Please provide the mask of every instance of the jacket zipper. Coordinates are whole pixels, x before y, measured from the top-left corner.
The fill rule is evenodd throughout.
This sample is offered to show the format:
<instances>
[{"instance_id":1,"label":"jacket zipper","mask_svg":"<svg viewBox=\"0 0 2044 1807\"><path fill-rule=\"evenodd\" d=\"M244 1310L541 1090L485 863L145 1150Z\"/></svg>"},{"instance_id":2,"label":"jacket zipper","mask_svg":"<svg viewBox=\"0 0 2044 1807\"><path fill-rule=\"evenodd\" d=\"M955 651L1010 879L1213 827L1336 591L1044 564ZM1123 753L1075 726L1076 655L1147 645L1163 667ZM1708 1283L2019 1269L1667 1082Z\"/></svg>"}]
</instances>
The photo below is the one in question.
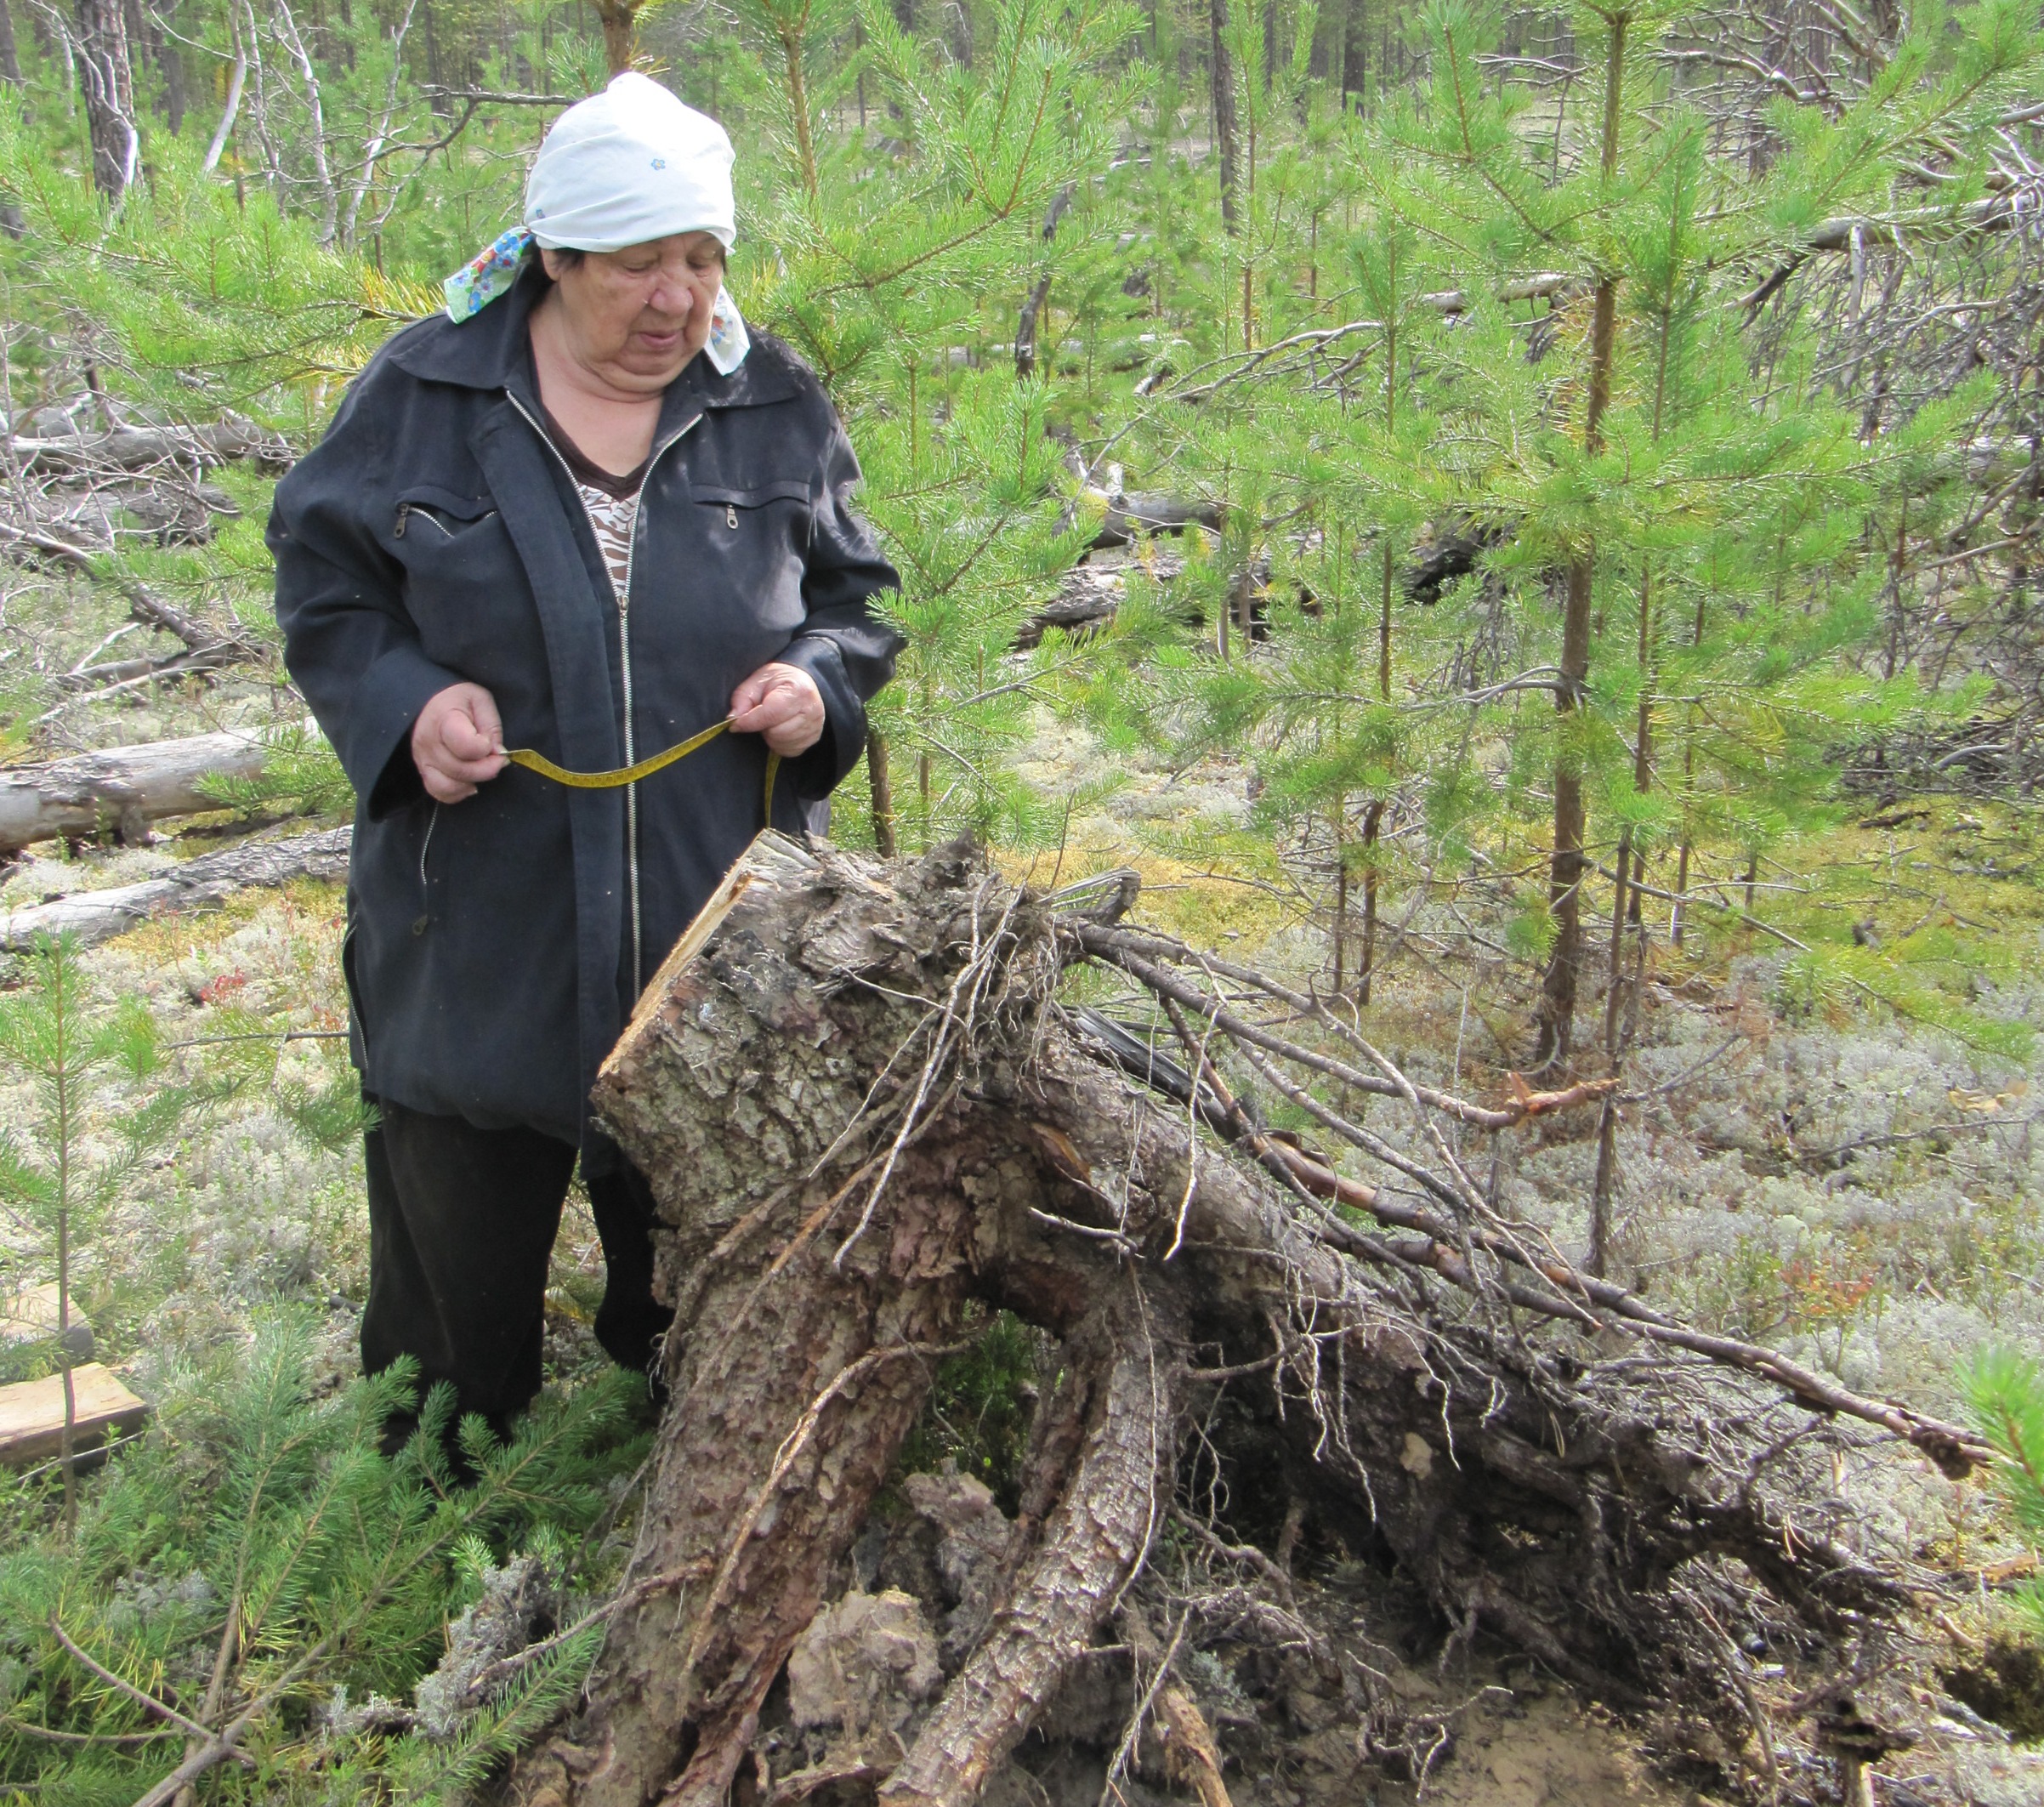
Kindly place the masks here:
<instances>
[{"instance_id":1,"label":"jacket zipper","mask_svg":"<svg viewBox=\"0 0 2044 1807\"><path fill-rule=\"evenodd\" d=\"M656 467L667 451L687 435L703 417L698 413L655 447L648 460L633 515L624 584L617 594L623 697L625 764L636 763L633 675L628 605L644 498L651 484ZM632 933L634 995L643 988L643 936L640 889L638 785L627 785L627 872ZM507 391L508 399L559 463L579 498L581 490L559 448L515 395Z\"/></svg>"}]
</instances>

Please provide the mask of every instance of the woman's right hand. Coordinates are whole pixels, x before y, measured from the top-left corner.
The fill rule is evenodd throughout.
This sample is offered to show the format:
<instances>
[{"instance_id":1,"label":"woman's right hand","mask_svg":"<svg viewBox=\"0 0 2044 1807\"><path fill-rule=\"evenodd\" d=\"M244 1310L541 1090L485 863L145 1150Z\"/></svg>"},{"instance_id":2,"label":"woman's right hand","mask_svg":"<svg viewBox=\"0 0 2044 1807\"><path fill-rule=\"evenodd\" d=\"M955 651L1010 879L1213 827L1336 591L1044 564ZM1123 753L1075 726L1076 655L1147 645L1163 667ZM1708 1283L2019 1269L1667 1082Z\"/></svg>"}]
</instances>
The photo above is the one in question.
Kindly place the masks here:
<instances>
[{"instance_id":1,"label":"woman's right hand","mask_svg":"<svg viewBox=\"0 0 2044 1807\"><path fill-rule=\"evenodd\" d=\"M455 804L474 795L479 785L496 776L508 763L502 749L501 718L494 698L485 688L470 682L449 686L429 699L415 722L411 742L412 758L428 793L438 803Z\"/></svg>"}]
</instances>

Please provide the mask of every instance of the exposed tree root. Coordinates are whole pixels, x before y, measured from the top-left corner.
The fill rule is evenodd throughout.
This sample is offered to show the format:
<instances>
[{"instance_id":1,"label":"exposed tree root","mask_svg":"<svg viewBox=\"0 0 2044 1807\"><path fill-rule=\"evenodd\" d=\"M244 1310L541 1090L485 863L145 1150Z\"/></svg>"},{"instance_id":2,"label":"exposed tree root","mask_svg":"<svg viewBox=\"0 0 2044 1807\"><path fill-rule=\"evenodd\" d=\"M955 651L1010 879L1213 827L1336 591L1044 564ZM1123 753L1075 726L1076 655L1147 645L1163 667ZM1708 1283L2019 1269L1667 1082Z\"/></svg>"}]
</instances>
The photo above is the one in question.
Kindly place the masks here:
<instances>
[{"instance_id":1,"label":"exposed tree root","mask_svg":"<svg viewBox=\"0 0 2044 1807\"><path fill-rule=\"evenodd\" d=\"M1220 1752L1178 1654L1221 1638L1269 1649L1369 1726L1355 1759L1422 1771L1447 1739L1446 1719L1400 1702L1304 1617L1286 1569L1303 1524L1417 1598L1455 1647L1491 1634L1614 1703L1673 1702L1737 1722L1749 1698L1719 1628L1768 1620L1842 1652L1905 1600L1905 1577L1848 1549L1823 1512L1833 1447L1886 1434L1957 1467L1975 1452L1962 1431L1830 1388L1756 1347L1689 1333L1492 1212L1434 1122L1485 1132L1594 1097L1592 1087L1484 1106L1420 1088L1338 1024L1302 1030L1297 997L1283 1029L1251 1019L1253 987L1169 945L1112 928L1126 886L1087 918L1016 890L965 846L889 865L764 836L669 959L599 1081L598 1106L659 1195L662 1282L678 1309L664 1362L671 1392L627 1586L578 1719L513 1776L518 1798L605 1807L877 1797L888 1807L970 1807L1027 1732L1109 1663L1129 1705L1120 1762L1161 1743L1166 1771L1210 1807L1229 1807ZM973 1303L1010 1310L1059 1339L1058 1378L1036 1408L1016 1518L1001 1522L950 1618L948 1685L796 1761L774 1721L776 1677L846 1569L942 1354L957 1346ZM1161 1017L1144 1033L1058 1006L1063 968L1082 956L1113 960L1157 998ZM1385 1170L1381 1187L1263 1127L1252 1100L1221 1077L1226 1056ZM1330 1077L1405 1100L1417 1133L1398 1145L1347 1122L1310 1087Z\"/></svg>"},{"instance_id":2,"label":"exposed tree root","mask_svg":"<svg viewBox=\"0 0 2044 1807\"><path fill-rule=\"evenodd\" d=\"M1147 1554L1172 1480L1180 1371L1171 1350L1182 1337L1176 1311L1132 1279L1110 1282L1070 1340L1087 1428L1072 1479L1009 1596L879 1795L885 1807L969 1807L999 1762L1034 1723Z\"/></svg>"}]
</instances>

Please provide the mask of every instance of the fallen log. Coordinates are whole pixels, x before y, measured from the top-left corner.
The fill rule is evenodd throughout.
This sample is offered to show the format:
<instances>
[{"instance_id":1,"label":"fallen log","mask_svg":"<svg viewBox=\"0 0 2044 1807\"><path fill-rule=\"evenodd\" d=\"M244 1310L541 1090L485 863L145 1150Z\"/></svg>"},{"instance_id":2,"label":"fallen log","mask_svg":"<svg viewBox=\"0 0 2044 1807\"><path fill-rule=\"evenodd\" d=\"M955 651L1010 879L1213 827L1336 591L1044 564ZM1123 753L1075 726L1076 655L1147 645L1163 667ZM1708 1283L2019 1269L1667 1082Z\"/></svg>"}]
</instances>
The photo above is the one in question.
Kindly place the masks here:
<instances>
[{"instance_id":1,"label":"fallen log","mask_svg":"<svg viewBox=\"0 0 2044 1807\"><path fill-rule=\"evenodd\" d=\"M9 444L14 457L22 471L139 471L167 462L190 468L208 468L245 458L253 459L268 471L287 469L291 458L288 445L280 435L267 434L246 418L230 414L217 423L197 426L117 426L108 431L14 435Z\"/></svg>"},{"instance_id":2,"label":"fallen log","mask_svg":"<svg viewBox=\"0 0 2044 1807\"><path fill-rule=\"evenodd\" d=\"M1480 1134L1589 1100L1593 1088L1486 1106L1421 1090L1371 1051L1422 1134L1376 1157L1428 1195L1418 1237L1383 1238L1407 1202L1269 1133L1218 1070L1239 1034L1209 998L1196 1024L1167 992L1164 1039L1186 1048L1183 1100L1162 1096L1055 1003L1064 969L1088 957L1162 969L1155 938L1113 939L1127 885L1082 918L1004 880L965 844L891 863L763 834L667 958L598 1080L596 1109L655 1190L659 1287L676 1310L661 1368L668 1392L622 1601L576 1717L517 1764L509 1797L535 1807L718 1807L730 1797L792 1804L820 1789L889 1807L970 1807L1082 1667L1154 1643L1135 1618L1166 1520L1185 1523L1246 1576L1222 1591L1177 1595L1173 1639L1314 1653L1368 1709L1349 1764L1392 1748L1412 1709L1358 1677L1298 1617L1287 1571L1302 1521L1418 1599L1449 1649L1485 1630L1615 1704L1666 1701L1701 1724L1741 1722L1736 1654L1683 1603L1706 1590L1714 1627L1768 1622L1839 1646L1905 1603L1898 1571L1844 1545L1830 1469L1859 1402L1808 1400L1726 1350L1607 1340L1623 1313L1529 1228L1492 1217L1436 1122ZM847 1577L849 1551L894 1535L872 1509L938 1365L997 1308L1055 1338L1011 1520L996 1511L946 1635L947 1685L869 1737L849 1727L828 1749L794 1736L772 1691L792 1647ZM1215 1475L1235 1475L1245 1517L1263 1477L1281 1475L1293 1499L1268 1557L1216 1502ZM1879 1418L1957 1469L1982 1453L1967 1434L1907 1413ZM1326 1025L1247 1025L1240 988L1229 1010L1269 1071ZM1196 1713L1166 1714L1167 1738L1197 1746ZM1144 1705L1120 1685L1134 1713L1116 1764L1138 1744ZM1161 1700L1171 1656L1152 1660L1148 1699ZM1099 1641L1117 1614L1132 1628L1121 1644Z\"/></svg>"},{"instance_id":3,"label":"fallen log","mask_svg":"<svg viewBox=\"0 0 2044 1807\"><path fill-rule=\"evenodd\" d=\"M0 856L38 841L65 836L84 837L111 831L129 844L142 841L150 821L220 808L201 787L207 779L259 777L267 750L262 740L246 734L220 732L89 753L43 764L0 770Z\"/></svg>"},{"instance_id":4,"label":"fallen log","mask_svg":"<svg viewBox=\"0 0 2044 1807\"><path fill-rule=\"evenodd\" d=\"M1040 645L1046 634L1054 628L1073 634L1113 620L1125 595L1126 581L1123 571L1079 565L1066 572L1060 580L1058 594L1025 622L1015 635L1014 649L1025 652Z\"/></svg>"},{"instance_id":5,"label":"fallen log","mask_svg":"<svg viewBox=\"0 0 2044 1807\"><path fill-rule=\"evenodd\" d=\"M138 884L65 895L0 914L0 952L25 952L37 935L71 933L88 945L118 935L149 920L216 907L245 888L281 886L302 878L336 880L345 877L352 830L344 826L287 838L252 840L195 859Z\"/></svg>"}]
</instances>

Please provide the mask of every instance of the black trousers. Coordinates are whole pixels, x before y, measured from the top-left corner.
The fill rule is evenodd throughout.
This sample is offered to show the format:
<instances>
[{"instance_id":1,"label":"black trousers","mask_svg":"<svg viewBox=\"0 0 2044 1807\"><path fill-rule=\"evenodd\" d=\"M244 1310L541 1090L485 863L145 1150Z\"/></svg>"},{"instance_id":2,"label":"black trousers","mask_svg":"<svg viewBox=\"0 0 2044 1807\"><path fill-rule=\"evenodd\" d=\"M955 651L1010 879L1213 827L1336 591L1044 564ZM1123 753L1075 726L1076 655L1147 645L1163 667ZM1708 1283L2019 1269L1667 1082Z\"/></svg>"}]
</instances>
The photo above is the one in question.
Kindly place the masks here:
<instances>
[{"instance_id":1,"label":"black trousers","mask_svg":"<svg viewBox=\"0 0 2044 1807\"><path fill-rule=\"evenodd\" d=\"M423 1390L442 1380L453 1384L461 1414L481 1413L500 1435L539 1392L542 1378L544 1293L551 1253L576 1155L574 1145L528 1129L489 1130L378 1100L379 1122L364 1138L371 1239L371 1288L360 1335L364 1369L374 1374L406 1354L418 1361ZM626 1167L587 1185L607 1266L606 1292L593 1327L599 1344L621 1366L646 1372L673 1315L652 1297L651 1196L643 1176Z\"/></svg>"}]
</instances>

